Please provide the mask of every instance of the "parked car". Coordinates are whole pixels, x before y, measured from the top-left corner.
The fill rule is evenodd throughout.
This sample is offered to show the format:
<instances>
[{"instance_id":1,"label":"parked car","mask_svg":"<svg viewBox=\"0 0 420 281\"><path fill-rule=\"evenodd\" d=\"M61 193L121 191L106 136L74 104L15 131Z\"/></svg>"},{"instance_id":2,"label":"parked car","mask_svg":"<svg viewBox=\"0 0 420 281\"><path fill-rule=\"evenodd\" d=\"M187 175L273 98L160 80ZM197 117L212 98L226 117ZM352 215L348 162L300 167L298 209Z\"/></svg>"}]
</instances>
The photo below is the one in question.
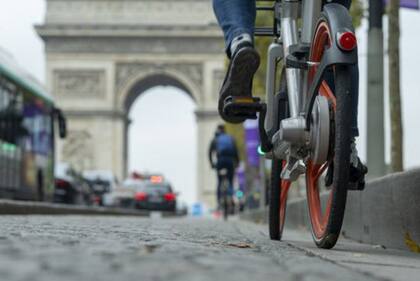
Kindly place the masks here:
<instances>
[{"instance_id":1,"label":"parked car","mask_svg":"<svg viewBox=\"0 0 420 281\"><path fill-rule=\"evenodd\" d=\"M134 200L136 192L144 187L145 181L140 179L135 179L129 178L124 181L121 186L120 186L115 189L110 193L110 197L112 198L112 205L117 207L128 208L134 208L135 206L135 200Z\"/></svg>"},{"instance_id":2,"label":"parked car","mask_svg":"<svg viewBox=\"0 0 420 281\"><path fill-rule=\"evenodd\" d=\"M59 203L69 204L88 205L92 204L93 200L93 195L89 186L82 176L82 174L74 169L70 164L66 163L57 163L55 170L55 181L54 202Z\"/></svg>"},{"instance_id":3,"label":"parked car","mask_svg":"<svg viewBox=\"0 0 420 281\"><path fill-rule=\"evenodd\" d=\"M144 184L140 185L136 191L134 198L135 202L135 208L140 209L155 211L166 211L175 212L176 210L177 195L173 190L171 186L168 182L164 181L161 176L152 176L149 180L145 181Z\"/></svg>"},{"instance_id":4,"label":"parked car","mask_svg":"<svg viewBox=\"0 0 420 281\"><path fill-rule=\"evenodd\" d=\"M117 189L119 185L118 179L116 177L111 171L95 170L88 170L83 172L83 177L88 181L93 193L95 196L95 200L98 205L103 206L112 206L113 204L112 199L110 195L113 191Z\"/></svg>"}]
</instances>

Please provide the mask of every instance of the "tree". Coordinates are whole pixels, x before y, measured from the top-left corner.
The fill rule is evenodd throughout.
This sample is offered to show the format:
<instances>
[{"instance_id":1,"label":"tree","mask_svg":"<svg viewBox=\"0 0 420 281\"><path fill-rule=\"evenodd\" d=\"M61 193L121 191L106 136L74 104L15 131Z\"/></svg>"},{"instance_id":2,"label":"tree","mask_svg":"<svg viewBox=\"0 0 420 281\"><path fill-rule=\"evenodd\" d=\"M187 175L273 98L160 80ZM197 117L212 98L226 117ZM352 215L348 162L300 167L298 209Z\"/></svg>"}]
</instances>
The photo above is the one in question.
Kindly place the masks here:
<instances>
[{"instance_id":1,"label":"tree","mask_svg":"<svg viewBox=\"0 0 420 281\"><path fill-rule=\"evenodd\" d=\"M400 36L399 21L400 0L390 0L389 4L388 17L389 30L388 39L389 69L389 98L390 108L391 130L391 166L392 172L403 171L403 131L401 111L400 80L400 64L399 41Z\"/></svg>"}]
</instances>

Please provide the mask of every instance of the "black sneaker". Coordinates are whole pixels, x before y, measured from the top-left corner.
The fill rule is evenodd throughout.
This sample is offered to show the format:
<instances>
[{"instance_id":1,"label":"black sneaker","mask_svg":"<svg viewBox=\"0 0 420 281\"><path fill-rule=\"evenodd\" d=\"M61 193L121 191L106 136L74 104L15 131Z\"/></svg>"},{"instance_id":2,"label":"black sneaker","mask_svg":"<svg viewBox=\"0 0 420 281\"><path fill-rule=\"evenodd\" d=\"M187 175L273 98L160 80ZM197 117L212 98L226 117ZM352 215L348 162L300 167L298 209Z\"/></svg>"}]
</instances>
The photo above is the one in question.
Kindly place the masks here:
<instances>
[{"instance_id":1,"label":"black sneaker","mask_svg":"<svg viewBox=\"0 0 420 281\"><path fill-rule=\"evenodd\" d=\"M260 62L260 56L250 42L243 42L237 47L237 51L234 53L230 62L220 93L218 107L219 114L222 118L224 120L229 123L242 123L246 118L224 113L223 109L226 98L233 96L247 96L252 97L252 83L253 77L259 66Z\"/></svg>"},{"instance_id":2,"label":"black sneaker","mask_svg":"<svg viewBox=\"0 0 420 281\"><path fill-rule=\"evenodd\" d=\"M352 164L350 165L348 190L364 190L365 186L365 176L368 172L368 168L362 163L359 157L357 157L357 167ZM329 165L327 173L325 177L325 185L327 188L331 186L333 184L333 180L334 168L333 162L332 161Z\"/></svg>"},{"instance_id":3,"label":"black sneaker","mask_svg":"<svg viewBox=\"0 0 420 281\"><path fill-rule=\"evenodd\" d=\"M351 190L364 190L365 186L365 176L368 172L368 168L361 161L359 157L357 157L358 161L357 166L351 165L350 169L349 180L349 185L348 189Z\"/></svg>"}]
</instances>

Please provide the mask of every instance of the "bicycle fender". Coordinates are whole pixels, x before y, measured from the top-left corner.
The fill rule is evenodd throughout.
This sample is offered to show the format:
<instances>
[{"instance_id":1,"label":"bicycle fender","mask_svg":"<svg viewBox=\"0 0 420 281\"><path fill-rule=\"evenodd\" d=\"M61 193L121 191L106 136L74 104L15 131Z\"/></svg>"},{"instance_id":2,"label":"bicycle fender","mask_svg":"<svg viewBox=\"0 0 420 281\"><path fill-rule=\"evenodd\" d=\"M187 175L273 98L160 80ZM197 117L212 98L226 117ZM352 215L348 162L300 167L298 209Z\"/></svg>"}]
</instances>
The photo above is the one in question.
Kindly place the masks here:
<instances>
[{"instance_id":1,"label":"bicycle fender","mask_svg":"<svg viewBox=\"0 0 420 281\"><path fill-rule=\"evenodd\" d=\"M357 64L357 48L351 51L344 51L339 48L337 38L340 33L351 31L349 32L355 33L355 32L349 12L343 5L333 3L325 5L322 14L328 21L331 31L332 37L332 44L331 48L327 50L325 55L326 59L325 63L327 66L335 64Z\"/></svg>"},{"instance_id":2,"label":"bicycle fender","mask_svg":"<svg viewBox=\"0 0 420 281\"><path fill-rule=\"evenodd\" d=\"M354 28L352 24L352 20L348 10L343 5L333 3L325 5L322 13L329 23L332 39L331 47L325 51L317 70L313 81L309 89L308 96L311 97L310 101L306 110L306 129L309 130L310 128L311 115L316 96L321 83L323 74L328 67L334 65L352 65L357 64L358 58L357 47L351 51L344 51L339 48L337 40L338 35L343 32L350 31L354 33Z\"/></svg>"}]
</instances>

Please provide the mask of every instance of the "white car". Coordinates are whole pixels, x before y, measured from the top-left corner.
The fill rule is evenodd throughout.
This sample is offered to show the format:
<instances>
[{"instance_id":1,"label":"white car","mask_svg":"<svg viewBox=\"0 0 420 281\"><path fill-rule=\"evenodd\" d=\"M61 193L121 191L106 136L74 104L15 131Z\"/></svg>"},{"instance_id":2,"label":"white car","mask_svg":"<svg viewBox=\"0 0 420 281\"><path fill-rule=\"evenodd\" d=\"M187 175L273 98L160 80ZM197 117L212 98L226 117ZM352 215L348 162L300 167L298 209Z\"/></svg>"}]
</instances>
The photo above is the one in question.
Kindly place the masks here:
<instances>
[{"instance_id":1,"label":"white car","mask_svg":"<svg viewBox=\"0 0 420 281\"><path fill-rule=\"evenodd\" d=\"M111 171L101 170L89 170L83 172L83 177L90 182L95 193L100 197L99 201L100 205L107 206L114 206L113 198L112 193L119 188L119 182L117 178Z\"/></svg>"}]
</instances>

